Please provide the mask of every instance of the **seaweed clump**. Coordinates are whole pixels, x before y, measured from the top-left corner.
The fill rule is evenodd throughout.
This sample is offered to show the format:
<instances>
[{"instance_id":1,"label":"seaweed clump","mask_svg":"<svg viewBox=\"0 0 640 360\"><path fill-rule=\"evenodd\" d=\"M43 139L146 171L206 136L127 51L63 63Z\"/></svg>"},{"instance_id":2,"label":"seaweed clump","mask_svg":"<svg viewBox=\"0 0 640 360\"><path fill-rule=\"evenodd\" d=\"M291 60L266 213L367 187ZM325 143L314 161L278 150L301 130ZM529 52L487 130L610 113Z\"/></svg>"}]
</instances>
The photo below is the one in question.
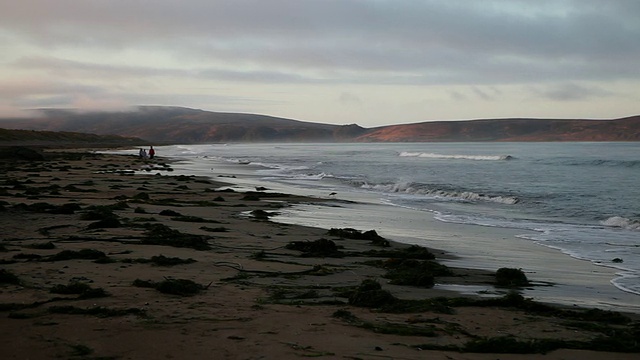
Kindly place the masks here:
<instances>
[{"instance_id":1,"label":"seaweed clump","mask_svg":"<svg viewBox=\"0 0 640 360\"><path fill-rule=\"evenodd\" d=\"M389 270L384 277L390 279L390 284L401 285L406 285L430 288L434 286L435 282L435 276L447 276L452 274L451 270L446 266L430 261L423 261L412 259L390 259L383 263L383 267Z\"/></svg>"},{"instance_id":2,"label":"seaweed clump","mask_svg":"<svg viewBox=\"0 0 640 360\"><path fill-rule=\"evenodd\" d=\"M164 216L169 216L176 217L183 216L180 213L170 209L166 209L159 212L159 215Z\"/></svg>"},{"instance_id":3,"label":"seaweed clump","mask_svg":"<svg viewBox=\"0 0 640 360\"><path fill-rule=\"evenodd\" d=\"M126 259L122 262L129 263L150 263L155 266L163 266L167 267L179 265L190 264L196 262L196 260L190 258L186 259L175 257L167 257L163 255L159 255L157 256L153 256L149 259L142 258L134 259Z\"/></svg>"},{"instance_id":4,"label":"seaweed clump","mask_svg":"<svg viewBox=\"0 0 640 360\"><path fill-rule=\"evenodd\" d=\"M302 257L343 257L344 253L340 252L337 245L332 241L323 238L315 241L297 241L291 242L285 246L286 248L292 250L297 250L302 252Z\"/></svg>"},{"instance_id":5,"label":"seaweed clump","mask_svg":"<svg viewBox=\"0 0 640 360\"><path fill-rule=\"evenodd\" d=\"M55 249L56 247L54 243L50 241L49 242L37 243L26 246L25 247L33 249Z\"/></svg>"},{"instance_id":6,"label":"seaweed clump","mask_svg":"<svg viewBox=\"0 0 640 360\"><path fill-rule=\"evenodd\" d=\"M82 214L81 219L84 220L101 220L119 217L113 212L113 208L109 206L92 206L86 212Z\"/></svg>"},{"instance_id":7,"label":"seaweed clump","mask_svg":"<svg viewBox=\"0 0 640 360\"><path fill-rule=\"evenodd\" d=\"M87 229L91 229L110 228L117 228L122 226L121 222L116 218L106 218L92 223L87 226Z\"/></svg>"},{"instance_id":8,"label":"seaweed clump","mask_svg":"<svg viewBox=\"0 0 640 360\"><path fill-rule=\"evenodd\" d=\"M374 280L367 279L362 282L349 298L349 304L354 306L372 308L378 308L395 303L397 300L388 290L383 290L380 284Z\"/></svg>"},{"instance_id":9,"label":"seaweed clump","mask_svg":"<svg viewBox=\"0 0 640 360\"><path fill-rule=\"evenodd\" d=\"M335 236L342 238L354 239L359 240L370 240L374 246L375 245L385 247L389 247L390 245L389 241L383 237L377 234L376 230L369 230L364 232L351 228L333 228L328 231L328 235Z\"/></svg>"},{"instance_id":10,"label":"seaweed clump","mask_svg":"<svg viewBox=\"0 0 640 360\"><path fill-rule=\"evenodd\" d=\"M96 221L88 225L87 229L112 228L117 228L121 226L121 223L118 216L112 211L122 205L117 204L112 206L96 206L92 207L80 217L83 220L91 220Z\"/></svg>"},{"instance_id":11,"label":"seaweed clump","mask_svg":"<svg viewBox=\"0 0 640 360\"><path fill-rule=\"evenodd\" d=\"M90 315L102 318L130 315L145 316L145 311L141 309L137 308L119 309L112 309L104 307L99 306L87 308L79 308L79 307L64 305L66 306L52 306L48 308L48 313L60 314L83 315Z\"/></svg>"},{"instance_id":12,"label":"seaweed clump","mask_svg":"<svg viewBox=\"0 0 640 360\"><path fill-rule=\"evenodd\" d=\"M436 327L432 325L422 326L415 326L403 324L386 323L378 322L376 323L362 320L347 310L337 310L331 315L334 317L342 320L354 326L375 332L375 333L399 335L404 336L412 336L435 337L437 336Z\"/></svg>"},{"instance_id":13,"label":"seaweed clump","mask_svg":"<svg viewBox=\"0 0 640 360\"><path fill-rule=\"evenodd\" d=\"M208 250L211 248L208 242L208 237L204 236L183 233L179 231L162 224L153 224L147 227L146 238L142 239L141 243L144 244L169 246L187 248L191 248L197 250Z\"/></svg>"},{"instance_id":14,"label":"seaweed clump","mask_svg":"<svg viewBox=\"0 0 640 360\"><path fill-rule=\"evenodd\" d=\"M103 260L107 258L107 255L103 252L98 250L92 249L83 249L78 251L72 250L64 250L45 259L44 261L59 261L79 259L90 260Z\"/></svg>"},{"instance_id":15,"label":"seaweed clump","mask_svg":"<svg viewBox=\"0 0 640 360\"><path fill-rule=\"evenodd\" d=\"M136 279L133 283L134 286L146 288L153 288L163 293L167 294L183 296L193 296L208 288L208 286L204 286L187 279L167 279L157 282Z\"/></svg>"},{"instance_id":16,"label":"seaweed clump","mask_svg":"<svg viewBox=\"0 0 640 360\"><path fill-rule=\"evenodd\" d=\"M5 269L0 269L0 284L6 284L21 285L21 282L18 276L17 276L10 271Z\"/></svg>"},{"instance_id":17,"label":"seaweed clump","mask_svg":"<svg viewBox=\"0 0 640 360\"><path fill-rule=\"evenodd\" d=\"M71 282L67 285L56 285L50 289L50 293L61 294L66 295L75 294L79 295L79 299L97 298L110 296L103 288L93 288L87 284L75 281L76 282Z\"/></svg>"},{"instance_id":18,"label":"seaweed clump","mask_svg":"<svg viewBox=\"0 0 640 360\"><path fill-rule=\"evenodd\" d=\"M529 281L524 273L521 269L509 268L501 268L497 270L495 278L496 278L496 285L504 287L516 287L525 286L529 285Z\"/></svg>"},{"instance_id":19,"label":"seaweed clump","mask_svg":"<svg viewBox=\"0 0 640 360\"><path fill-rule=\"evenodd\" d=\"M275 216L279 214L276 212L269 212L261 209L257 209L250 212L250 216L251 214L256 220L260 220L267 221L271 216Z\"/></svg>"},{"instance_id":20,"label":"seaweed clump","mask_svg":"<svg viewBox=\"0 0 640 360\"><path fill-rule=\"evenodd\" d=\"M78 204L70 203L60 205L56 205L43 202L39 202L27 205L22 203L14 205L14 209L25 211L39 213L64 214L72 214L76 211L81 209Z\"/></svg>"}]
</instances>

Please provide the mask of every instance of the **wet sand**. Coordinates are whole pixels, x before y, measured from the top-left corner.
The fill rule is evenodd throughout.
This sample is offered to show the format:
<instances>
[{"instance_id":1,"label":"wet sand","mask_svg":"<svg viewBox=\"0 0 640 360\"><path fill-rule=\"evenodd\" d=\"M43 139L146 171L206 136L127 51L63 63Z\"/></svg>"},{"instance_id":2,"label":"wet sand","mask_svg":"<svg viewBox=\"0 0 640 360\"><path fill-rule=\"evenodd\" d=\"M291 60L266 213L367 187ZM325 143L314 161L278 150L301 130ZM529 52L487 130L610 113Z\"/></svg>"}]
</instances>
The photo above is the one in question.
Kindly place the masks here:
<instances>
[{"instance_id":1,"label":"wet sand","mask_svg":"<svg viewBox=\"0 0 640 360\"><path fill-rule=\"evenodd\" d=\"M391 284L382 266L390 257L372 251L399 251L409 246L391 241L389 247L381 247L368 240L355 240L329 234L326 229L270 222L272 215L295 203L320 203L324 200L280 193L228 191L229 185L204 178L174 175L170 163L161 158L146 163L134 156L97 154L69 150L47 153L47 161L0 161L2 168L0 183L0 227L2 236L0 300L0 342L4 359L84 358L121 359L158 358L279 359L314 357L333 359L508 359L635 358L637 354L564 349L570 347L611 349L611 338L638 335L637 317L613 324L614 314L606 313L606 321L583 317L578 309L537 309L526 302L488 304L448 300L430 301L438 298L459 299L459 294L441 289ZM494 286L493 272L453 267L451 275L436 277L437 284ZM359 287L365 279L376 282L395 299L392 306L364 306L355 295L369 294ZM286 247L293 242L314 243L321 239L333 241L338 252L308 254ZM545 354L499 354L495 352L514 352L528 344L549 344L549 339L565 341L561 347ZM399 311L402 300L415 300L432 307ZM445 260L456 256L431 248L432 253ZM133 170L149 169L149 176L133 175Z\"/></svg>"},{"instance_id":2,"label":"wet sand","mask_svg":"<svg viewBox=\"0 0 640 360\"><path fill-rule=\"evenodd\" d=\"M276 221L317 227L346 226L358 225L360 229L376 228L384 236L399 242L446 250L454 257L441 260L445 265L494 271L501 267L520 268L539 285L522 289L522 294L538 301L557 303L569 306L584 306L612 310L640 313L640 296L617 289L611 282L620 270L596 265L588 261L573 258L556 249L546 247L529 240L518 238L525 230L447 223L433 219L432 214L399 207L369 203L359 203L341 204L334 199L328 199L328 204L302 204L284 210L282 216L274 217ZM475 292L499 293L500 289L486 285L475 289Z\"/></svg>"}]
</instances>

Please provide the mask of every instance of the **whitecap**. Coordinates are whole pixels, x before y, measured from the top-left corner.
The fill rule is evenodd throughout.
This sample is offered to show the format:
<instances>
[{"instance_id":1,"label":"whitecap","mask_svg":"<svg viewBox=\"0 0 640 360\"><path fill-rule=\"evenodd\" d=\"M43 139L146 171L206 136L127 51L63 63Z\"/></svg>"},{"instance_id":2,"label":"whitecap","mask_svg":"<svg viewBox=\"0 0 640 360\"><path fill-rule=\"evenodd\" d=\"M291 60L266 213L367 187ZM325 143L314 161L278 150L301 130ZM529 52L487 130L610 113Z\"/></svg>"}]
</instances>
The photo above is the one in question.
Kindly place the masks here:
<instances>
[{"instance_id":1,"label":"whitecap","mask_svg":"<svg viewBox=\"0 0 640 360\"><path fill-rule=\"evenodd\" d=\"M624 217L618 216L614 216L600 222L603 225L613 227L617 227L630 230L640 230L640 221L636 220L632 220Z\"/></svg>"},{"instance_id":2,"label":"whitecap","mask_svg":"<svg viewBox=\"0 0 640 360\"><path fill-rule=\"evenodd\" d=\"M510 160L514 158L509 155L477 155L455 154L451 155L445 154L430 153L418 152L400 152L399 155L401 157L417 157L421 158L442 159L457 159L468 160L491 161L495 161Z\"/></svg>"}]
</instances>

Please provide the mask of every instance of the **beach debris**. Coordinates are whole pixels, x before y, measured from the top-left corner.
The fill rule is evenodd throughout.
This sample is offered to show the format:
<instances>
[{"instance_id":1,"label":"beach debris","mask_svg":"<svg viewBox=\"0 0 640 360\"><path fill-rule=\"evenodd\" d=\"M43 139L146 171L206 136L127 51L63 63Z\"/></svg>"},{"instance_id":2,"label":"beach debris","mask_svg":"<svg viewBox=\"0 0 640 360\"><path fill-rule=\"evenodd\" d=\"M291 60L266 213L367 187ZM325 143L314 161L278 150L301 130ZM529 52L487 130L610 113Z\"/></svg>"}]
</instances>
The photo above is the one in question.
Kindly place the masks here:
<instances>
[{"instance_id":1,"label":"beach debris","mask_svg":"<svg viewBox=\"0 0 640 360\"><path fill-rule=\"evenodd\" d=\"M21 285L21 281L17 275L6 269L0 269L0 284L6 284Z\"/></svg>"},{"instance_id":2,"label":"beach debris","mask_svg":"<svg viewBox=\"0 0 640 360\"><path fill-rule=\"evenodd\" d=\"M111 218L118 218L118 216L113 212L113 208L109 206L92 206L88 208L87 207L87 211L81 215L81 220L101 220Z\"/></svg>"},{"instance_id":3,"label":"beach debris","mask_svg":"<svg viewBox=\"0 0 640 360\"><path fill-rule=\"evenodd\" d=\"M208 288L211 284L204 286L187 279L172 279L168 278L159 282L136 279L132 284L137 287L153 288L163 293L167 294L183 296L193 296Z\"/></svg>"},{"instance_id":4,"label":"beach debris","mask_svg":"<svg viewBox=\"0 0 640 360\"><path fill-rule=\"evenodd\" d=\"M328 235L335 236L342 238L354 239L359 240L370 240L372 243L374 245L386 247L390 246L389 241L377 234L376 230L369 230L364 232L351 228L332 228L328 231Z\"/></svg>"},{"instance_id":5,"label":"beach debris","mask_svg":"<svg viewBox=\"0 0 640 360\"><path fill-rule=\"evenodd\" d=\"M42 256L38 254L32 254L18 253L12 257L12 259L19 260L25 260L29 261L34 260L38 260L42 258Z\"/></svg>"},{"instance_id":6,"label":"beach debris","mask_svg":"<svg viewBox=\"0 0 640 360\"><path fill-rule=\"evenodd\" d=\"M191 248L197 250L209 250L211 248L208 242L209 237L199 235L183 233L177 230L172 229L164 224L148 224L147 226L146 237L141 240L141 244L154 245L160 245L187 248Z\"/></svg>"},{"instance_id":7,"label":"beach debris","mask_svg":"<svg viewBox=\"0 0 640 360\"><path fill-rule=\"evenodd\" d=\"M146 192L141 192L131 197L135 200L146 201L150 200L150 197L148 193Z\"/></svg>"},{"instance_id":8,"label":"beach debris","mask_svg":"<svg viewBox=\"0 0 640 360\"><path fill-rule=\"evenodd\" d=\"M87 226L88 229L109 228L117 228L122 226L118 216L112 211L117 210L122 210L128 208L127 202L120 202L107 206L90 206L87 210L81 217L82 220L99 220L96 222L92 223Z\"/></svg>"},{"instance_id":9,"label":"beach debris","mask_svg":"<svg viewBox=\"0 0 640 360\"><path fill-rule=\"evenodd\" d=\"M446 266L430 261L423 261L412 259L390 259L383 263L383 267L389 270L383 277L390 279L390 283L396 285L405 285L430 288L435 285L435 276L447 276L452 274L451 270Z\"/></svg>"},{"instance_id":10,"label":"beach debris","mask_svg":"<svg viewBox=\"0 0 640 360\"><path fill-rule=\"evenodd\" d=\"M66 306L52 306L47 309L49 313L58 314L87 315L92 315L101 318L130 315L145 316L145 311L138 308L116 309L112 309L100 306L96 306L87 308L79 308L79 307L64 305Z\"/></svg>"},{"instance_id":11,"label":"beach debris","mask_svg":"<svg viewBox=\"0 0 640 360\"><path fill-rule=\"evenodd\" d=\"M296 241L288 243L285 248L292 250L297 250L302 252L301 257L343 257L344 253L340 252L337 245L331 240L322 238L314 241Z\"/></svg>"},{"instance_id":12,"label":"beach debris","mask_svg":"<svg viewBox=\"0 0 640 360\"><path fill-rule=\"evenodd\" d=\"M250 213L254 218L262 220L268 220L270 216L275 216L279 214L278 212L268 212L264 210L258 209L250 212Z\"/></svg>"},{"instance_id":13,"label":"beach debris","mask_svg":"<svg viewBox=\"0 0 640 360\"><path fill-rule=\"evenodd\" d=\"M56 247L54 243L50 241L48 242L40 243L36 243L28 245L25 246L25 247L33 249L55 249Z\"/></svg>"},{"instance_id":14,"label":"beach debris","mask_svg":"<svg viewBox=\"0 0 640 360\"><path fill-rule=\"evenodd\" d=\"M123 259L122 262L125 263L150 263L154 266L163 266L167 267L194 263L197 261L191 258L185 259L174 257L167 257L163 255L159 255L157 256L153 256L149 259L144 258L128 259Z\"/></svg>"},{"instance_id":15,"label":"beach debris","mask_svg":"<svg viewBox=\"0 0 640 360\"><path fill-rule=\"evenodd\" d=\"M78 251L72 250L64 250L58 253L43 259L42 261L59 261L80 259L81 260L98 260L107 258L107 255L103 252L98 250L92 249L83 249Z\"/></svg>"},{"instance_id":16,"label":"beach debris","mask_svg":"<svg viewBox=\"0 0 640 360\"><path fill-rule=\"evenodd\" d=\"M205 226L201 226L199 229L209 232L228 232L229 230L228 228L224 227L216 227L214 228Z\"/></svg>"},{"instance_id":17,"label":"beach debris","mask_svg":"<svg viewBox=\"0 0 640 360\"><path fill-rule=\"evenodd\" d=\"M508 287L517 287L526 286L530 284L525 274L522 269L508 268L501 268L497 270L495 278L497 286Z\"/></svg>"},{"instance_id":18,"label":"beach debris","mask_svg":"<svg viewBox=\"0 0 640 360\"><path fill-rule=\"evenodd\" d=\"M242 199L242 200L247 201L260 201L260 196L255 194L256 193L247 193Z\"/></svg>"},{"instance_id":19,"label":"beach debris","mask_svg":"<svg viewBox=\"0 0 640 360\"><path fill-rule=\"evenodd\" d=\"M347 310L341 309L336 311L331 315L335 318L339 318L349 322L357 320L357 318L354 314Z\"/></svg>"},{"instance_id":20,"label":"beach debris","mask_svg":"<svg viewBox=\"0 0 640 360\"><path fill-rule=\"evenodd\" d=\"M372 308L377 308L392 304L398 300L387 290L382 290L381 286L377 281L369 279L365 279L356 290L349 298L349 304L354 306Z\"/></svg>"},{"instance_id":21,"label":"beach debris","mask_svg":"<svg viewBox=\"0 0 640 360\"><path fill-rule=\"evenodd\" d=\"M171 216L176 217L183 216L180 213L170 209L166 209L159 212L159 215L164 216Z\"/></svg>"},{"instance_id":22,"label":"beach debris","mask_svg":"<svg viewBox=\"0 0 640 360\"><path fill-rule=\"evenodd\" d=\"M121 222L116 218L107 218L92 223L87 226L87 229L112 228L117 228L122 226Z\"/></svg>"},{"instance_id":23,"label":"beach debris","mask_svg":"<svg viewBox=\"0 0 640 360\"><path fill-rule=\"evenodd\" d=\"M347 310L337 310L332 315L333 317L344 321L351 325L377 333L386 334L392 334L404 336L411 336L434 337L438 335L436 331L438 329L433 325L429 324L420 326L408 325L403 323L383 322L378 321L376 322L366 321L359 318ZM384 351L381 347L377 346L373 349L377 351Z\"/></svg>"},{"instance_id":24,"label":"beach debris","mask_svg":"<svg viewBox=\"0 0 640 360\"><path fill-rule=\"evenodd\" d=\"M66 214L72 214L76 211L81 209L80 205L72 203L69 203L60 205L56 205L43 202L39 202L27 205L23 203L17 204L13 206L14 209L19 210L37 213Z\"/></svg>"},{"instance_id":25,"label":"beach debris","mask_svg":"<svg viewBox=\"0 0 640 360\"><path fill-rule=\"evenodd\" d=\"M68 285L64 285L60 284L54 286L50 289L50 293L68 295L74 294L79 295L77 299L81 299L98 298L110 296L104 289L100 288L93 288L89 285L85 283L78 281L71 281Z\"/></svg>"},{"instance_id":26,"label":"beach debris","mask_svg":"<svg viewBox=\"0 0 640 360\"><path fill-rule=\"evenodd\" d=\"M74 344L72 345L68 345L71 349L70 356L81 357L85 357L95 352L94 351L93 349L87 346L80 344Z\"/></svg>"}]
</instances>

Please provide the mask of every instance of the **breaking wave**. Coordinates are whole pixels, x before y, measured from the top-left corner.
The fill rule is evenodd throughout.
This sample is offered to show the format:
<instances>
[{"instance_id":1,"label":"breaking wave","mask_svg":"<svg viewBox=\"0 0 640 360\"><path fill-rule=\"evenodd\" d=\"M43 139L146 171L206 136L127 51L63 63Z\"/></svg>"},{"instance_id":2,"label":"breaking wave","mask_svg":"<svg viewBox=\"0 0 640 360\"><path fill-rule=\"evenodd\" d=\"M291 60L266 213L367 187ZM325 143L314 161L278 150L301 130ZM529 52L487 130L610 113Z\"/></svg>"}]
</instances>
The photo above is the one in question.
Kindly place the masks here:
<instances>
[{"instance_id":1,"label":"breaking wave","mask_svg":"<svg viewBox=\"0 0 640 360\"><path fill-rule=\"evenodd\" d=\"M606 226L615 227L631 230L640 230L640 220L634 220L623 217L617 216L613 216L601 222L601 224Z\"/></svg>"},{"instance_id":2,"label":"breaking wave","mask_svg":"<svg viewBox=\"0 0 640 360\"><path fill-rule=\"evenodd\" d=\"M470 160L491 161L495 161L510 160L514 158L510 155L472 155L456 154L452 155L431 153L417 152L400 152L399 155L401 157L417 157L421 158L442 159Z\"/></svg>"},{"instance_id":3,"label":"breaking wave","mask_svg":"<svg viewBox=\"0 0 640 360\"><path fill-rule=\"evenodd\" d=\"M390 193L401 193L434 197L444 199L472 202L491 202L510 205L516 204L520 201L518 197L507 195L493 195L478 193L471 191L461 191L426 188L417 184L407 183L377 184L372 185L364 183L360 185L361 188Z\"/></svg>"}]
</instances>

